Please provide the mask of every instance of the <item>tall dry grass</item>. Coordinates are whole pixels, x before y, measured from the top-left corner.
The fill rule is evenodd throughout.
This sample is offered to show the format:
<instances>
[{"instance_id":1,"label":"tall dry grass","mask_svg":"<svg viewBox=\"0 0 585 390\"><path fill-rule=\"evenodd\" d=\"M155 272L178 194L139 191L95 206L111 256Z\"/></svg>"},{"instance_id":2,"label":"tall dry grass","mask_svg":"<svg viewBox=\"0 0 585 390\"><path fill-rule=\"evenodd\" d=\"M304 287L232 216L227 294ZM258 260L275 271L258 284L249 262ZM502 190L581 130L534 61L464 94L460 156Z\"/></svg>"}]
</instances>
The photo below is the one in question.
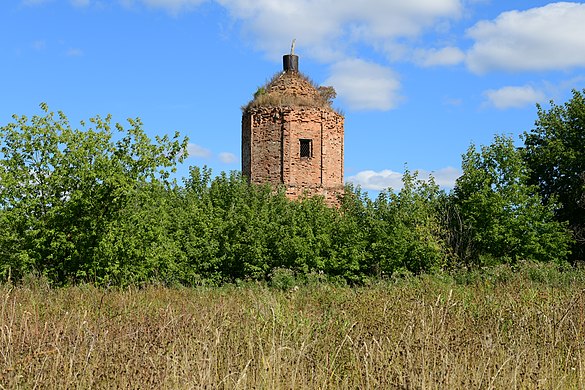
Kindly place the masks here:
<instances>
[{"instance_id":1,"label":"tall dry grass","mask_svg":"<svg viewBox=\"0 0 585 390\"><path fill-rule=\"evenodd\" d=\"M437 388L444 389L585 388L585 314L584 277L553 282L516 274L509 270L499 275L456 282L452 277L428 276L358 288L318 284L285 291L256 286L187 289L156 287L121 289L101 289L87 285L58 289L49 288L41 279L18 286L5 284L0 287L0 384L2 388L141 388L214 389L218 388L303 389L331 389L338 388L383 389Z\"/></svg>"}]
</instances>

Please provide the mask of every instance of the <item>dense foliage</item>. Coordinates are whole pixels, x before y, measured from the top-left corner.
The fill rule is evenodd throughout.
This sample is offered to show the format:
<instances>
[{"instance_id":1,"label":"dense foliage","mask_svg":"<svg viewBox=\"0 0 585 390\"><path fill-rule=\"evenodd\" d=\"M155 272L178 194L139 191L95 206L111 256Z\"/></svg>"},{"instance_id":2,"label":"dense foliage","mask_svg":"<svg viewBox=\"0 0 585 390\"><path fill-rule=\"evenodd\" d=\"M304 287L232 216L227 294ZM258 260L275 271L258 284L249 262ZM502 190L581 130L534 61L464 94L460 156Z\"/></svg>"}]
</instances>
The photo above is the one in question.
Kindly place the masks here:
<instances>
[{"instance_id":1,"label":"dense foliage","mask_svg":"<svg viewBox=\"0 0 585 390\"><path fill-rule=\"evenodd\" d=\"M553 101L549 110L545 110L538 105L538 119L535 124L535 128L524 134L525 148L525 159L531 170L531 183L539 186L540 193L547 204L553 204L558 203L555 207L556 218L560 221L567 221L570 225L576 243L573 248L573 260L585 260L585 90L581 91L574 90L572 99L563 105L556 105Z\"/></svg>"},{"instance_id":2,"label":"dense foliage","mask_svg":"<svg viewBox=\"0 0 585 390\"><path fill-rule=\"evenodd\" d=\"M110 116L92 118L88 129L83 131L72 128L62 111L55 115L42 103L43 116L14 116L14 122L0 128L0 272L5 276L11 273L15 276L37 271L47 275L51 280L60 281L86 277L103 269L111 274L116 272L115 264L105 264L109 238L120 219L144 192L159 187L170 188L168 178L177 161L181 159L186 145L178 140L178 133L172 140L167 137L159 138L154 145L144 133L139 119L129 120L130 128L126 131L120 124L112 125Z\"/></svg>"},{"instance_id":3,"label":"dense foliage","mask_svg":"<svg viewBox=\"0 0 585 390\"><path fill-rule=\"evenodd\" d=\"M479 152L472 146L464 156L462 164L463 174L457 181L453 199L459 207L462 219L467 225L473 246L468 254L472 260L482 264L497 261L516 262L523 259L561 261L567 258L569 239L564 223L554 221L554 203L543 204L538 194L538 187L528 183L528 169L522 158L522 152L514 147L512 138L497 136L491 145L482 147Z\"/></svg>"},{"instance_id":4,"label":"dense foliage","mask_svg":"<svg viewBox=\"0 0 585 390\"><path fill-rule=\"evenodd\" d=\"M571 240L566 225L554 219L555 202L541 203L538 187L528 182L529 171L519 150L506 137L497 137L492 145L480 149L470 148L463 160L463 175L450 195L431 181L418 180L416 173L405 172L401 191L384 190L373 200L356 188L347 186L339 209L327 207L319 197L290 202L282 191L273 191L270 187L250 185L237 171L213 177L209 169L193 167L181 185L169 179L170 173L185 156L186 139L162 137L153 142L145 136L140 119L129 120L130 128L111 124L111 118L92 118L88 129L82 122L82 130L72 129L63 113L54 114L43 104L44 116L14 117L15 122L0 128L0 278L17 278L36 272L59 284L86 280L102 284L138 284L156 281L168 284L218 284L243 280L284 280L288 277L362 283L369 278L425 272L462 266L475 267L491 263L525 260L565 262Z\"/></svg>"}]
</instances>

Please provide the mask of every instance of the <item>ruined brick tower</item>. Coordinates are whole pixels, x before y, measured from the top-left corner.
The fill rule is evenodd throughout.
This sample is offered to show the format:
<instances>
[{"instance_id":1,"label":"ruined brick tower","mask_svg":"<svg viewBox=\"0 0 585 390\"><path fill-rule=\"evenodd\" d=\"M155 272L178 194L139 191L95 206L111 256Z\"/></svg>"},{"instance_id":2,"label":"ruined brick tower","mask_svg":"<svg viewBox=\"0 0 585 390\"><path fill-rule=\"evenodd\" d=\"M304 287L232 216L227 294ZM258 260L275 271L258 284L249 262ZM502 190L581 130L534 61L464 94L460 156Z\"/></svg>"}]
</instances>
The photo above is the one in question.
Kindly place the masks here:
<instances>
[{"instance_id":1,"label":"ruined brick tower","mask_svg":"<svg viewBox=\"0 0 585 390\"><path fill-rule=\"evenodd\" d=\"M344 117L331 108L331 99L336 95L332 87L316 87L298 71L298 56L292 54L283 56L284 71L278 74L264 87L259 88L251 102L243 108L242 123L242 173L253 183L269 183L276 187L283 184L290 199L296 199L304 194L308 196L319 195L323 196L327 204L334 206L338 205L338 195L343 194L343 161Z\"/></svg>"}]
</instances>

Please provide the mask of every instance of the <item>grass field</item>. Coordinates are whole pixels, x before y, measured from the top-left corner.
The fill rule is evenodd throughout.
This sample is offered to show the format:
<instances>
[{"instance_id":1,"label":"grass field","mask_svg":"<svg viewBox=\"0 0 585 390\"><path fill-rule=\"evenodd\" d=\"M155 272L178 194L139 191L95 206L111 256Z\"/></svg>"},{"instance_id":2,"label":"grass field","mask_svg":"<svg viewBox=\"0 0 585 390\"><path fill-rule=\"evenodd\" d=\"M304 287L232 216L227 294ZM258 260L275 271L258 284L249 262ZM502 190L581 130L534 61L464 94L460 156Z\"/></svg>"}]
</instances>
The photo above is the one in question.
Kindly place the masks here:
<instances>
[{"instance_id":1,"label":"grass field","mask_svg":"<svg viewBox=\"0 0 585 390\"><path fill-rule=\"evenodd\" d=\"M413 389L426 388L449 389L512 389L516 388L585 389L585 270L562 271L554 267L526 265L520 270L502 267L481 272L414 277L391 281L382 281L358 288L316 283L287 290L252 284L214 288L170 288L155 286L125 289L106 289L85 285L63 288L51 288L39 278L16 285L0 284L0 388L25 388L176 388L337 389Z\"/></svg>"}]
</instances>

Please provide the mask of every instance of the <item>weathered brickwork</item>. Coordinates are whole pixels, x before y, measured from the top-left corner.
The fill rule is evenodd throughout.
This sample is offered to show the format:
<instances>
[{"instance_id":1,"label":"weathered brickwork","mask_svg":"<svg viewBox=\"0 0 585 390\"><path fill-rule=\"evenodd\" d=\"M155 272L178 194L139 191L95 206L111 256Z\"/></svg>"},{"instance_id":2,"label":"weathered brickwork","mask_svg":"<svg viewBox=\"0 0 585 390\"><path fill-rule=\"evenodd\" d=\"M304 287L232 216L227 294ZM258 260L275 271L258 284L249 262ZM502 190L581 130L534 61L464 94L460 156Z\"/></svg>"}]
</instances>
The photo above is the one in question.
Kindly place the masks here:
<instances>
[{"instance_id":1,"label":"weathered brickwork","mask_svg":"<svg viewBox=\"0 0 585 390\"><path fill-rule=\"evenodd\" d=\"M266 88L266 92L246 107L242 117L242 172L254 183L269 183L274 186L285 185L288 198L296 199L302 196L322 195L329 205L338 205L338 197L343 191L343 140L344 136L343 117L332 109L316 88L298 72L288 71L273 80ZM304 152L306 156L301 156L301 143L304 143Z\"/></svg>"}]
</instances>

